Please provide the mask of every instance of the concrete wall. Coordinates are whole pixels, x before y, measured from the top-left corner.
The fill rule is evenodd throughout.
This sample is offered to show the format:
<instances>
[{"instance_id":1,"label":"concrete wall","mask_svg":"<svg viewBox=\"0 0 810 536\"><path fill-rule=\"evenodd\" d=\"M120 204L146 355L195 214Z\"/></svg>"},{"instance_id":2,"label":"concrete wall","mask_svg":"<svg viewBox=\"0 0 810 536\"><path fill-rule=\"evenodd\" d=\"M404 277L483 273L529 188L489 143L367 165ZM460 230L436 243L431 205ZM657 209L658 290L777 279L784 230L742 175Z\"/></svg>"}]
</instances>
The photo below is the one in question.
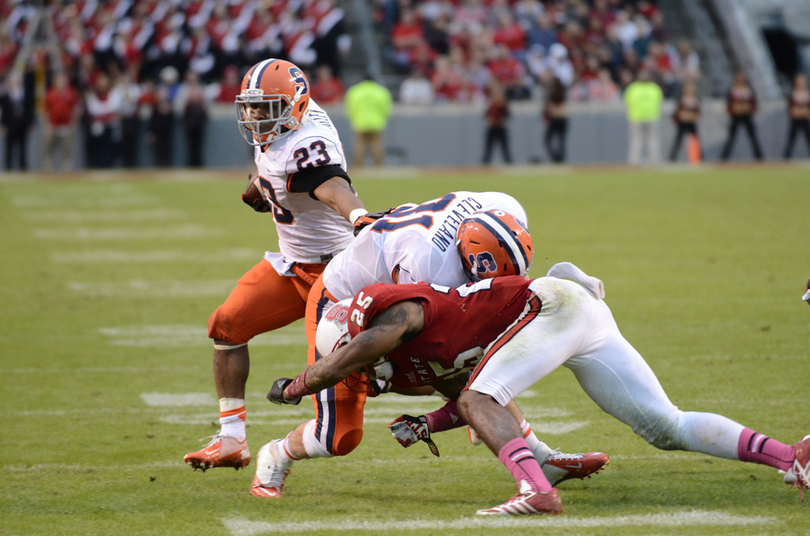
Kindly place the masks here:
<instances>
[{"instance_id":1,"label":"concrete wall","mask_svg":"<svg viewBox=\"0 0 810 536\"><path fill-rule=\"evenodd\" d=\"M480 164L483 152L485 124L483 107L479 106L442 105L426 107L396 107L385 136L386 165L433 166L467 166ZM627 160L627 128L623 105L607 105L573 104L569 106L569 120L567 161L574 164L621 163ZM204 163L209 167L252 167L252 149L246 145L237 130L232 108L228 106L212 110L206 136ZM540 158L545 162L549 160L542 145L542 137L545 126L540 116L540 105L536 103L513 104L509 130L513 160L517 164L531 163ZM762 104L756 118L761 143L768 160L780 159L784 149L788 126L784 102L775 101ZM724 101L703 101L703 116L699 127L706 161L717 160L726 137L728 121ZM676 131L670 118L675 103L665 103L660 127L661 157L666 159ZM351 156L354 146L354 137L342 108L327 109L340 132L347 154ZM753 157L745 132L739 131L731 160L747 160ZM28 151L31 169L40 169L40 137L38 128L31 133ZM175 166L184 167L187 158L180 124L175 129ZM137 146L140 166L152 166L151 147L142 141ZM806 143L801 137L794 149L794 158L805 158L809 156ZM78 166L83 163L82 139L78 132L74 143ZM500 153L496 149L493 160L494 165L500 163ZM0 156L5 148L0 144Z\"/></svg>"}]
</instances>

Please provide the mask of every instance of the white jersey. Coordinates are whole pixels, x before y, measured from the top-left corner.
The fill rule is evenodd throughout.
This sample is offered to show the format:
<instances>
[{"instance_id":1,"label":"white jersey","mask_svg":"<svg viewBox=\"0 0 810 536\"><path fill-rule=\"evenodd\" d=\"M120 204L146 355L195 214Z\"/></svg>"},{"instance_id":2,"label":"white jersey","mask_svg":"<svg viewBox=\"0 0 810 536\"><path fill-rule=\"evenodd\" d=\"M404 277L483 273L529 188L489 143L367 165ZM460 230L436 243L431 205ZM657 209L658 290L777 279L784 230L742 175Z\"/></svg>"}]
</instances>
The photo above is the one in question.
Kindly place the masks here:
<instances>
[{"instance_id":1,"label":"white jersey","mask_svg":"<svg viewBox=\"0 0 810 536\"><path fill-rule=\"evenodd\" d=\"M411 204L399 206L395 211L364 229L347 248L328 265L324 272L323 279L327 290L338 300L350 298L366 286L376 283L403 284L422 281L452 287L463 285L469 281L456 248L456 232L463 219L475 212L498 209L508 212L525 225L528 225L525 211L518 201L507 194L496 192L477 193L461 191L451 193L420 205Z\"/></svg>"},{"instance_id":2,"label":"white jersey","mask_svg":"<svg viewBox=\"0 0 810 536\"><path fill-rule=\"evenodd\" d=\"M264 195L270 203L279 238L280 253L266 252L265 257L281 275L290 275L289 266L295 262L308 264L328 262L331 258L346 247L353 239L351 224L335 211L309 194L312 184L300 172L310 172L316 167L338 165L344 173L347 168L343 148L337 131L328 116L314 101L310 100L308 108L300 126L295 132L264 148L256 147L255 159Z\"/></svg>"}]
</instances>

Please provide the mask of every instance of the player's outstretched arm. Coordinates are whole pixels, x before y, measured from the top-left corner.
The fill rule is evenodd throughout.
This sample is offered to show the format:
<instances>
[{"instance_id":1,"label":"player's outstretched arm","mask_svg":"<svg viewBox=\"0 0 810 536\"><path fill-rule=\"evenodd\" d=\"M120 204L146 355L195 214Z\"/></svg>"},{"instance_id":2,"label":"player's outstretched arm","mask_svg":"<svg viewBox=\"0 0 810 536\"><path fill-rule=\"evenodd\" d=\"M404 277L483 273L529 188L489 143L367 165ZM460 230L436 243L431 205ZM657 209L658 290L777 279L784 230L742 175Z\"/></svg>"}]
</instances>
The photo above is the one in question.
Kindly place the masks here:
<instances>
[{"instance_id":1,"label":"player's outstretched arm","mask_svg":"<svg viewBox=\"0 0 810 536\"><path fill-rule=\"evenodd\" d=\"M335 176L320 185L311 192L316 198L337 212L348 221L352 223L360 216L367 212L364 203L355 193L348 182L342 177ZM353 221L352 216L355 210L363 212L357 212Z\"/></svg>"},{"instance_id":2,"label":"player's outstretched arm","mask_svg":"<svg viewBox=\"0 0 810 536\"><path fill-rule=\"evenodd\" d=\"M377 359L417 336L423 326L423 313L421 304L416 301L404 301L392 305L373 318L369 328L361 332L346 345L318 361L292 380L285 378L276 381L267 398L272 402L282 404L297 404L302 396L311 394L335 385L354 372L374 363Z\"/></svg>"}]
</instances>

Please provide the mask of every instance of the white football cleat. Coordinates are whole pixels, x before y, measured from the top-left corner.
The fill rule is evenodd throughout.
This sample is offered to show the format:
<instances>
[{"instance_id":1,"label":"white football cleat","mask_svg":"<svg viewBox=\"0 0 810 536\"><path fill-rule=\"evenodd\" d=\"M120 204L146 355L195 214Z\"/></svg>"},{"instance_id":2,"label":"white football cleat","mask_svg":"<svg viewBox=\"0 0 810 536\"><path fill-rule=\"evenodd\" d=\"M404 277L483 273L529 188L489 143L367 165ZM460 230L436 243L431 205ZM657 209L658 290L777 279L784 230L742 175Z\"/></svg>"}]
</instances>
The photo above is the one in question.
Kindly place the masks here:
<instances>
[{"instance_id":1,"label":"white football cleat","mask_svg":"<svg viewBox=\"0 0 810 536\"><path fill-rule=\"evenodd\" d=\"M282 494L282 489L285 481L290 471L293 461L282 461L278 451L283 440L277 439L263 446L258 453L256 467L256 474L252 483L250 490L251 495L263 498L280 498Z\"/></svg>"}]
</instances>

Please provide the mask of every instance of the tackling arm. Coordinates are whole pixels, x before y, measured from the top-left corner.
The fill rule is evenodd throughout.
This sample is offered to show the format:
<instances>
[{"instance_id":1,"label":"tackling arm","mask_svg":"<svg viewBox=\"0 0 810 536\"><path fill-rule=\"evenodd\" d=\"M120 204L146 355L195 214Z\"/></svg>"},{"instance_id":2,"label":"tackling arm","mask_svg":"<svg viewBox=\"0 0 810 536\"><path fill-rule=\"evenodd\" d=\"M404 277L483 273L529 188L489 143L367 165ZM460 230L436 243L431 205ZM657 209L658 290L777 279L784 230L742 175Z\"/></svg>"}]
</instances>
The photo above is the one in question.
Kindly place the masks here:
<instances>
[{"instance_id":1,"label":"tackling arm","mask_svg":"<svg viewBox=\"0 0 810 536\"><path fill-rule=\"evenodd\" d=\"M347 181L341 177L335 176L324 182L312 191L312 194L319 200L337 212L348 221L353 223L352 216L355 211L363 211L358 213L353 219L355 220L367 211L363 202L359 197L357 197Z\"/></svg>"},{"instance_id":2,"label":"tackling arm","mask_svg":"<svg viewBox=\"0 0 810 536\"><path fill-rule=\"evenodd\" d=\"M417 336L422 330L424 321L422 306L418 301L403 301L389 307L373 319L369 328L361 332L346 345L316 362L293 380L282 379L276 381L268 397L271 402L297 404L302 396L333 386L353 373L365 366L373 364L377 359Z\"/></svg>"}]
</instances>

